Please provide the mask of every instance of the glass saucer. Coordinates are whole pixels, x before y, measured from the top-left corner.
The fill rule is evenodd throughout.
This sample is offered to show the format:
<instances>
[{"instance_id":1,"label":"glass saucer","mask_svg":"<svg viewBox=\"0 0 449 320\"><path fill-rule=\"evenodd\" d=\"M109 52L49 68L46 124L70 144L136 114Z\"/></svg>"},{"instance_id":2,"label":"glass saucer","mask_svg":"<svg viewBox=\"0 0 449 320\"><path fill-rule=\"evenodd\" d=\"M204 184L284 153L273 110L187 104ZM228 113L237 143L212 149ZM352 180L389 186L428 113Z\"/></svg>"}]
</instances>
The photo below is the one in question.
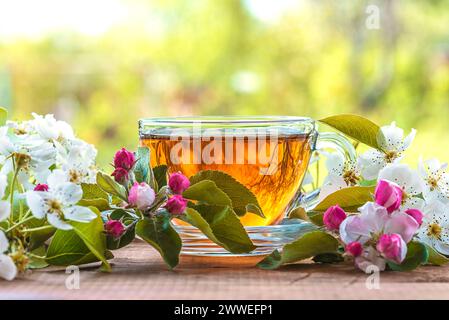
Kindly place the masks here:
<instances>
[{"instance_id":1,"label":"glass saucer","mask_svg":"<svg viewBox=\"0 0 449 320\"><path fill-rule=\"evenodd\" d=\"M277 249L281 249L284 245L297 239L303 234L317 228L310 223L295 219L277 225L257 227L244 227L253 243L258 247L250 253L240 254L234 254L229 252L208 239L200 230L192 226L184 226L178 225L174 226L183 241L183 245L181 255L202 256L227 256L231 257L248 256L262 256L267 255Z\"/></svg>"}]
</instances>

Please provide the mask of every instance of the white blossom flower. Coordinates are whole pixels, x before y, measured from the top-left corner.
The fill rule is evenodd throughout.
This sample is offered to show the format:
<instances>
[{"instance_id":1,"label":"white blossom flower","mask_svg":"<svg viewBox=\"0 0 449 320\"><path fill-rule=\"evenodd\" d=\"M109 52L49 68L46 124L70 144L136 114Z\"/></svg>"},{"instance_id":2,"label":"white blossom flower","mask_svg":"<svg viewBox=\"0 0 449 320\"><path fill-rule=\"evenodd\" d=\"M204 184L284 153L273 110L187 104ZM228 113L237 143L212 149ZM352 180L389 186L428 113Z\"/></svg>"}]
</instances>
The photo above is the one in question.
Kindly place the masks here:
<instances>
[{"instance_id":1,"label":"white blossom flower","mask_svg":"<svg viewBox=\"0 0 449 320\"><path fill-rule=\"evenodd\" d=\"M97 151L93 145L88 144L81 140L76 139L70 142L70 145L67 151L59 153L59 162L62 168L67 175L69 181L77 184L86 183L94 184L96 181L96 176L98 171L95 163Z\"/></svg>"},{"instance_id":2,"label":"white blossom flower","mask_svg":"<svg viewBox=\"0 0 449 320\"><path fill-rule=\"evenodd\" d=\"M66 140L70 140L75 138L72 127L70 125L63 121L56 120L52 114L42 116L35 113L32 113L34 120L30 121L33 128L43 139L49 140L53 140L63 142Z\"/></svg>"},{"instance_id":3,"label":"white blossom flower","mask_svg":"<svg viewBox=\"0 0 449 320\"><path fill-rule=\"evenodd\" d=\"M445 203L449 203L449 174L446 170L448 165L447 163L441 163L436 159L431 159L423 162L420 158L419 165L419 172L424 182L424 187L423 194L425 199L429 201L436 199Z\"/></svg>"},{"instance_id":4,"label":"white blossom flower","mask_svg":"<svg viewBox=\"0 0 449 320\"><path fill-rule=\"evenodd\" d=\"M11 202L2 200L5 194L6 186L7 188L7 177L4 175L0 175L0 222L5 220L10 216L11 208L10 203Z\"/></svg>"},{"instance_id":5,"label":"white blossom flower","mask_svg":"<svg viewBox=\"0 0 449 320\"><path fill-rule=\"evenodd\" d=\"M26 197L28 205L33 215L39 219L46 217L48 222L58 229L69 230L73 227L67 222L70 220L80 222L88 222L96 218L96 214L86 207L76 205L82 198L82 191L81 186L68 181L66 173L61 170L54 170L48 179L49 192L39 191L28 191Z\"/></svg>"},{"instance_id":6,"label":"white blossom flower","mask_svg":"<svg viewBox=\"0 0 449 320\"><path fill-rule=\"evenodd\" d=\"M361 174L361 170L359 165L357 161L352 161L344 157L341 153L336 152L334 153L326 153L326 166L328 171L328 175L325 180L321 189L318 202L319 202L329 195L341 189L348 187L355 186L362 179Z\"/></svg>"},{"instance_id":7,"label":"white blossom flower","mask_svg":"<svg viewBox=\"0 0 449 320\"><path fill-rule=\"evenodd\" d=\"M410 134L404 138L404 131L400 128L397 127L395 121L391 125L382 127L381 130L385 139L380 142L381 151L374 149L369 150L360 156L360 162L363 177L368 180L373 180L377 178L380 170L388 164L397 163L402 159L404 151L410 146L414 139L416 134L416 130L412 129Z\"/></svg>"},{"instance_id":8,"label":"white blossom flower","mask_svg":"<svg viewBox=\"0 0 449 320\"><path fill-rule=\"evenodd\" d=\"M404 210L410 208L422 209L424 205L424 201L421 197L423 190L423 182L418 173L405 164L390 164L380 171L379 176L379 180L384 179L395 183L401 187L403 192L403 202L402 207Z\"/></svg>"},{"instance_id":9,"label":"white blossom flower","mask_svg":"<svg viewBox=\"0 0 449 320\"><path fill-rule=\"evenodd\" d=\"M16 277L17 273L17 267L16 267L14 262L11 257L4 253L8 250L9 246L9 243L3 231L0 231L0 277L6 280L12 280Z\"/></svg>"},{"instance_id":10,"label":"white blossom flower","mask_svg":"<svg viewBox=\"0 0 449 320\"><path fill-rule=\"evenodd\" d=\"M439 252L445 255L449 255L449 205L436 200L426 205L423 211L424 216L423 218L423 222L419 230L418 235L419 240L429 245Z\"/></svg>"}]
</instances>

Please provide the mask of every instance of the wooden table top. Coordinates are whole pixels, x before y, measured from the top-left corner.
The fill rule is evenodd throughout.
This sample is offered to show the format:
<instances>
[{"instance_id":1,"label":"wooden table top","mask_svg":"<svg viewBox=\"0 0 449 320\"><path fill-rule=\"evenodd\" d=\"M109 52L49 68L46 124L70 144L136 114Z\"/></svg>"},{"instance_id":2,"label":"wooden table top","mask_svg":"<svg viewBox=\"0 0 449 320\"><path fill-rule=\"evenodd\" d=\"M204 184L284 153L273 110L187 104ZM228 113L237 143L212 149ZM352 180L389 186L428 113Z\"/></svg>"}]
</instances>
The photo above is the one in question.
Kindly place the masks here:
<instances>
[{"instance_id":1,"label":"wooden table top","mask_svg":"<svg viewBox=\"0 0 449 320\"><path fill-rule=\"evenodd\" d=\"M225 262L207 261L182 257L180 265L172 272L166 267L157 252L148 245L139 240L129 246L114 252L113 274L99 273L97 266L83 267L80 272L80 289L67 290L66 281L68 275L63 268L51 268L32 272L19 278L12 282L0 281L0 299L179 299L255 299L401 299L449 299L449 267L422 267L412 272L382 272L379 281L379 289L368 289L365 282L373 283L364 273L355 270L351 264L329 265L319 265L308 263L290 265L274 271L261 270L251 265L254 261L232 259Z\"/></svg>"}]
</instances>

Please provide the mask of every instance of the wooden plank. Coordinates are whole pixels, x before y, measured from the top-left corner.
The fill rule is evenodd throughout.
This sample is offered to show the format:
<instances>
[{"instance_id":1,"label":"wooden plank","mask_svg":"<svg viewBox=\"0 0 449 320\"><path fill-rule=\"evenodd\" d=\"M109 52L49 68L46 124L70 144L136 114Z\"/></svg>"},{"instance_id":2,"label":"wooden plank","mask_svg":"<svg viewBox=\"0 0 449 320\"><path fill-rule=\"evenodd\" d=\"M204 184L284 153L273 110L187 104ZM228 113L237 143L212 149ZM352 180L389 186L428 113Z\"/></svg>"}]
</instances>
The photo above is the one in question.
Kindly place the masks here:
<instances>
[{"instance_id":1,"label":"wooden plank","mask_svg":"<svg viewBox=\"0 0 449 320\"><path fill-rule=\"evenodd\" d=\"M366 285L367 275L355 270L351 264L329 265L318 265L307 263L291 265L275 271L262 270L250 266L257 261L232 259L227 262L184 257L179 267L170 272L155 251L145 243L136 242L131 245L115 252L116 257L113 261L113 274L105 274L98 271L96 267L81 268L80 290L67 290L65 283L68 276L63 268L53 268L33 272L12 282L0 281L0 299L192 299L377 299L449 299L449 267L422 267L412 272L403 273L393 272L385 272L380 275L379 289L368 289Z\"/></svg>"}]
</instances>

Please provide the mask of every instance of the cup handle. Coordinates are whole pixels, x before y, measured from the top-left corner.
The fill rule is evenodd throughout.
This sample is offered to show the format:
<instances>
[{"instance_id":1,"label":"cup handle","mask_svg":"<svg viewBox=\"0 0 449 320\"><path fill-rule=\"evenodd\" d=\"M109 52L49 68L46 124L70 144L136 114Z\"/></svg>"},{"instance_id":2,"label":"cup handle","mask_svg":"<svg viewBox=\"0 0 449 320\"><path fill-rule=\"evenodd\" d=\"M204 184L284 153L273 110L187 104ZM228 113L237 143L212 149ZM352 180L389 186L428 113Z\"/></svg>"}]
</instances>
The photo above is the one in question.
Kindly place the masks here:
<instances>
[{"instance_id":1,"label":"cup handle","mask_svg":"<svg viewBox=\"0 0 449 320\"><path fill-rule=\"evenodd\" d=\"M327 149L334 149L338 152L342 154L348 161L355 162L357 157L355 148L352 144L346 137L341 134L332 132L325 132L323 133L319 133L317 140L315 144L312 148L312 152ZM318 188L305 194L300 198L299 205L303 207L307 210L311 209L317 204L320 191L320 188Z\"/></svg>"}]
</instances>

